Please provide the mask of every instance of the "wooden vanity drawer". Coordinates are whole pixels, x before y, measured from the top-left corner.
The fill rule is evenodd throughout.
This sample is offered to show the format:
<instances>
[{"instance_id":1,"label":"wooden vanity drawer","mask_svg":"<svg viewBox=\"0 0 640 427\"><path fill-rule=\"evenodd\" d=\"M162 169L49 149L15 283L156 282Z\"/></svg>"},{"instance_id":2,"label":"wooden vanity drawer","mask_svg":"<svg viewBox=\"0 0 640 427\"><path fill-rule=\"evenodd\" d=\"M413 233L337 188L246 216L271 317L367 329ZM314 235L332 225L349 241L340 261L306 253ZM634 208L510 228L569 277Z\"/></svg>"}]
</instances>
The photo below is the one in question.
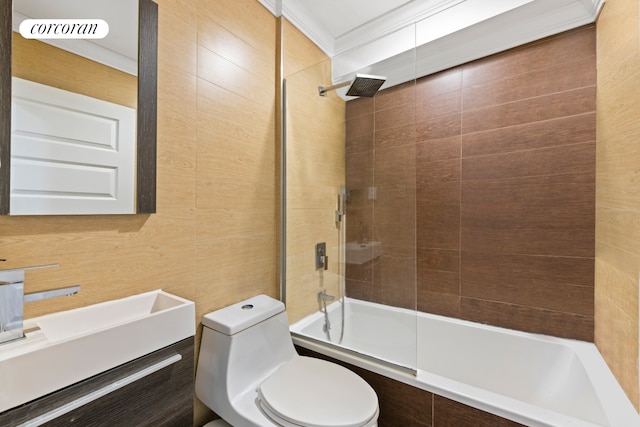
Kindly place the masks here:
<instances>
[{"instance_id":1,"label":"wooden vanity drawer","mask_svg":"<svg viewBox=\"0 0 640 427\"><path fill-rule=\"evenodd\" d=\"M154 426L191 427L193 423L194 377L194 336L177 343L38 399L0 414L0 426L39 425L50 427L75 425L83 427L97 426L114 427L131 427ZM51 419L52 412L64 408L73 408L69 411ZM33 423L41 416L44 423Z\"/></svg>"}]
</instances>

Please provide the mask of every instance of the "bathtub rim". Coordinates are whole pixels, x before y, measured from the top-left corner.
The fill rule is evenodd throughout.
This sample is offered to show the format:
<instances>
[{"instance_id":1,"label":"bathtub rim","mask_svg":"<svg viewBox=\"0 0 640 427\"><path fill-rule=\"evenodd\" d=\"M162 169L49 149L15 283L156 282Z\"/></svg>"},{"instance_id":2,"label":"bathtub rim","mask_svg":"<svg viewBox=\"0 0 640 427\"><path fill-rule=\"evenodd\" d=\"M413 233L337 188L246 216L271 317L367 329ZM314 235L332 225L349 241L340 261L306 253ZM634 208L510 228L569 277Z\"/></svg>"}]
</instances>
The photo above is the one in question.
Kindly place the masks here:
<instances>
[{"instance_id":1,"label":"bathtub rim","mask_svg":"<svg viewBox=\"0 0 640 427\"><path fill-rule=\"evenodd\" d=\"M295 345L353 365L392 379L486 412L495 415L532 427L565 427L569 425L577 427L603 427L599 425L580 420L580 425L575 423L576 419L557 413L514 399L437 375L418 370L417 375L398 369L393 369L393 366L384 366L373 358L353 352L349 352L334 345L330 346L317 339L297 335L293 339ZM537 417L526 415L531 412L538 412ZM428 375L428 380L422 379Z\"/></svg>"},{"instance_id":2,"label":"bathtub rim","mask_svg":"<svg viewBox=\"0 0 640 427\"><path fill-rule=\"evenodd\" d=\"M535 427L564 427L569 425L578 427L602 427L597 424L547 409L474 386L440 376L418 368L413 370L319 339L305 335L298 332L316 321L322 320L325 314L317 312L289 325L294 344L415 387L516 422ZM626 427L634 424L640 426L640 417L610 370L594 343L521 331L428 313L421 312L369 302L353 298L345 297L345 304L361 304L400 312L405 311L414 316L421 316L478 329L486 330L569 347L581 361L610 425L616 427ZM336 309L338 301L333 303L329 310Z\"/></svg>"}]
</instances>

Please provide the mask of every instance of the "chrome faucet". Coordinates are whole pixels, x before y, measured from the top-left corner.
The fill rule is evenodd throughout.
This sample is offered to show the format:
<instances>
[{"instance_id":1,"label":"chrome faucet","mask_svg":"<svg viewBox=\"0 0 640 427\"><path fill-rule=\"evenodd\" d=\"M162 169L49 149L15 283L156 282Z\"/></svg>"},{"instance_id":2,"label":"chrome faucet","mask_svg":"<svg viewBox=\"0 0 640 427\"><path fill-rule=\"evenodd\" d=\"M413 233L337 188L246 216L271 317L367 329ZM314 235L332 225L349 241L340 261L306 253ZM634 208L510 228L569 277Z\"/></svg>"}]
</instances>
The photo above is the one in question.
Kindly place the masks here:
<instances>
[{"instance_id":1,"label":"chrome faucet","mask_svg":"<svg viewBox=\"0 0 640 427\"><path fill-rule=\"evenodd\" d=\"M327 301L331 301L335 300L335 296L327 294L326 288L322 290L317 293L317 298L318 302L321 306L321 307L320 311L325 312L326 312L326 305Z\"/></svg>"},{"instance_id":2,"label":"chrome faucet","mask_svg":"<svg viewBox=\"0 0 640 427\"><path fill-rule=\"evenodd\" d=\"M335 300L335 296L329 295L327 294L326 289L322 289L324 290L318 292L317 297L318 302L320 306L320 311L324 313L325 321L323 327L323 331L327 334L330 340L329 331L331 326L328 314L327 307L327 301L331 301Z\"/></svg>"},{"instance_id":3,"label":"chrome faucet","mask_svg":"<svg viewBox=\"0 0 640 427\"><path fill-rule=\"evenodd\" d=\"M34 293L24 294L24 289L25 271L35 269L57 267L58 263L50 265L38 266L5 270L0 270L0 344L10 342L24 337L23 328L23 323L24 303L34 301L48 299L60 296L73 295L80 291L80 286L75 286L44 291Z\"/></svg>"}]
</instances>

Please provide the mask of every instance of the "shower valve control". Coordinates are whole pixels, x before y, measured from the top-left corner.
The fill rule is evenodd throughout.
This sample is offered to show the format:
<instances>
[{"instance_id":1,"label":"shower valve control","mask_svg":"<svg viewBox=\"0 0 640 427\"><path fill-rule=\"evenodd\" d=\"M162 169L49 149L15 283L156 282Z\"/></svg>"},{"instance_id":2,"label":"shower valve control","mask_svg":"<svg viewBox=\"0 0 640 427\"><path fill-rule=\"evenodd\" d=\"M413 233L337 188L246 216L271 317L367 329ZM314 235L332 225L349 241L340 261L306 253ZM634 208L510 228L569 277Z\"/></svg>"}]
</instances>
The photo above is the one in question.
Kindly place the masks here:
<instances>
[{"instance_id":1,"label":"shower valve control","mask_svg":"<svg viewBox=\"0 0 640 427\"><path fill-rule=\"evenodd\" d=\"M322 242L315 245L315 264L316 270L322 269L327 270L328 268L328 258L326 250L326 242Z\"/></svg>"}]
</instances>

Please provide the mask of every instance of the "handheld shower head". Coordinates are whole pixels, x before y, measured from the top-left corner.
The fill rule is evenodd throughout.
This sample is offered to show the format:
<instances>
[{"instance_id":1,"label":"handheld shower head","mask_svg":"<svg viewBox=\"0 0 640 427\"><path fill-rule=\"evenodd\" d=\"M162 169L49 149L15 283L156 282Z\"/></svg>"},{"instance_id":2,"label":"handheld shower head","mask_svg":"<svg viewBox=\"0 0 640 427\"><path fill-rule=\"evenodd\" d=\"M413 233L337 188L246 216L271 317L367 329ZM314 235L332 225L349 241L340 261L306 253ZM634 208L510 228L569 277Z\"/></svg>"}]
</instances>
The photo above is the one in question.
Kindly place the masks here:
<instances>
[{"instance_id":1,"label":"handheld shower head","mask_svg":"<svg viewBox=\"0 0 640 427\"><path fill-rule=\"evenodd\" d=\"M353 80L341 83L328 87L318 86L320 96L326 96L326 92L350 85L350 86L346 94L348 96L373 97L377 93L379 89L386 80L386 77L380 76L361 74L356 74Z\"/></svg>"}]
</instances>

